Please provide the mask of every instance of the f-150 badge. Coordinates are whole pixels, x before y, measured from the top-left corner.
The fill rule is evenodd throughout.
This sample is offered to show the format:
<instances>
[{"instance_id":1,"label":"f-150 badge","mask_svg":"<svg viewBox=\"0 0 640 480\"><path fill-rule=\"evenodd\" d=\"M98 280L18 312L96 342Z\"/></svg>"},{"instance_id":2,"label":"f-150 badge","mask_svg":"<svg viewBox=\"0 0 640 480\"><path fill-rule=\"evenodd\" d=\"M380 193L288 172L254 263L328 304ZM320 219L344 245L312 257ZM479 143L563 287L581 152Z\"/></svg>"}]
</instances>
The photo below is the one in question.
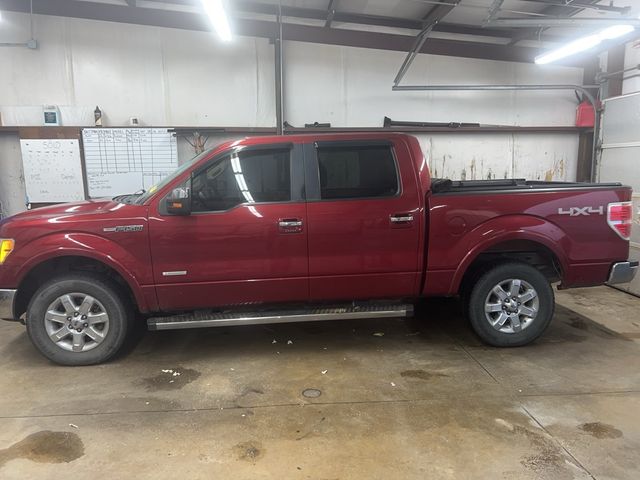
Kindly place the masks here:
<instances>
[{"instance_id":1,"label":"f-150 badge","mask_svg":"<svg viewBox=\"0 0 640 480\"><path fill-rule=\"evenodd\" d=\"M143 225L122 225L121 226L107 227L103 228L104 233L105 232L138 232L143 230Z\"/></svg>"},{"instance_id":2,"label":"f-150 badge","mask_svg":"<svg viewBox=\"0 0 640 480\"><path fill-rule=\"evenodd\" d=\"M593 214L604 215L604 206L596 207L587 206L585 207L571 207L567 209L559 208L558 213L559 215L580 216L588 216Z\"/></svg>"}]
</instances>

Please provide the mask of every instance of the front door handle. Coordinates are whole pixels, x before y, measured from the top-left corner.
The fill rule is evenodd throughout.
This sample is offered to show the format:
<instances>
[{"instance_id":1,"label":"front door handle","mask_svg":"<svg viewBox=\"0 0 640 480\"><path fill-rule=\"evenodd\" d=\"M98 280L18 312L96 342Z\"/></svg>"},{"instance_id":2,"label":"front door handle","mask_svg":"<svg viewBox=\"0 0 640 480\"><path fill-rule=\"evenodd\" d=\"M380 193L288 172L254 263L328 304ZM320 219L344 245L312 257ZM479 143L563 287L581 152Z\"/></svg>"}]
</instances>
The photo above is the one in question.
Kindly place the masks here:
<instances>
[{"instance_id":1,"label":"front door handle","mask_svg":"<svg viewBox=\"0 0 640 480\"><path fill-rule=\"evenodd\" d=\"M390 215L390 219L391 223L397 224L408 223L413 222L414 218L412 214L398 214L396 215Z\"/></svg>"},{"instance_id":2,"label":"front door handle","mask_svg":"<svg viewBox=\"0 0 640 480\"><path fill-rule=\"evenodd\" d=\"M297 233L302 232L303 227L303 223L302 219L296 218L286 218L284 219L279 219L278 223L279 229L281 233Z\"/></svg>"}]
</instances>

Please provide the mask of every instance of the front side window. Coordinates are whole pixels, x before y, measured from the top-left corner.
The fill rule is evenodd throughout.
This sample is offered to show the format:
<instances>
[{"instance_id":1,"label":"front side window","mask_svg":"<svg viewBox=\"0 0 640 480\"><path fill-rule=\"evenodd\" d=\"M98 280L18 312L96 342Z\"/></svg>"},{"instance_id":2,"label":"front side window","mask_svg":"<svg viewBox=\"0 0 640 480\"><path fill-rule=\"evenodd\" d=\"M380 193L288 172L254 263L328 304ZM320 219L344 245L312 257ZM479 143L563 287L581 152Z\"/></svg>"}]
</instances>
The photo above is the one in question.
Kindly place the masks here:
<instances>
[{"instance_id":1,"label":"front side window","mask_svg":"<svg viewBox=\"0 0 640 480\"><path fill-rule=\"evenodd\" d=\"M398 176L394 158L390 146L345 146L335 147L318 147L318 162L321 192L321 199L341 199L383 197L395 196L399 190Z\"/></svg>"},{"instance_id":2,"label":"front side window","mask_svg":"<svg viewBox=\"0 0 640 480\"><path fill-rule=\"evenodd\" d=\"M192 212L223 211L244 203L285 202L291 200L290 163L290 149L278 149L254 150L235 152L213 163L203 170L194 175L192 183Z\"/></svg>"}]
</instances>

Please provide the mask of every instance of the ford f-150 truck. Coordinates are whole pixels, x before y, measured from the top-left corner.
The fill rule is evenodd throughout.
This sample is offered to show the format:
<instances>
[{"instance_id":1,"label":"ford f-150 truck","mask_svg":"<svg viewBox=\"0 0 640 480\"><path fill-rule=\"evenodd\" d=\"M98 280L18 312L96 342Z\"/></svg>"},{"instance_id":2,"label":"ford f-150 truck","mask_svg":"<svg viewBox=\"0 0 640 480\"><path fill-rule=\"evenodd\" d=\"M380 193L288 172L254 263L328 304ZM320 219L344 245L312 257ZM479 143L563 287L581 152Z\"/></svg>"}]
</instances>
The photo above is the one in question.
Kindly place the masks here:
<instances>
[{"instance_id":1,"label":"ford f-150 truck","mask_svg":"<svg viewBox=\"0 0 640 480\"><path fill-rule=\"evenodd\" d=\"M105 361L119 351L137 319L145 318L150 330L333 319L410 316L413 303L423 297L461 295L470 324L482 340L493 346L523 346L540 336L549 325L554 311L553 281L563 288L631 281L639 263L627 261L632 217L631 188L617 184L590 184L512 180L457 181L432 178L416 137L401 134L362 133L249 138L221 145L194 158L145 193L40 208L10 217L0 222L0 318L24 321L32 343L50 360L64 365L85 365Z\"/></svg>"}]
</instances>

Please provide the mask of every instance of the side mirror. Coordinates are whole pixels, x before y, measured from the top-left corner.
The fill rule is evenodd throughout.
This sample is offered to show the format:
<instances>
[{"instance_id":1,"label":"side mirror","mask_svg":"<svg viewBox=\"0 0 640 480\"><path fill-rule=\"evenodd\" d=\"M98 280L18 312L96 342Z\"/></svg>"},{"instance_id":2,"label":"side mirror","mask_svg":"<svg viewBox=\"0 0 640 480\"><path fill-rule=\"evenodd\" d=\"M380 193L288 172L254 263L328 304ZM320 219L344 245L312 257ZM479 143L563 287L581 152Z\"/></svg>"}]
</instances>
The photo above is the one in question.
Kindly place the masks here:
<instances>
[{"instance_id":1,"label":"side mirror","mask_svg":"<svg viewBox=\"0 0 640 480\"><path fill-rule=\"evenodd\" d=\"M191 201L190 188L186 187L180 187L173 190L165 199L167 213L171 215L180 215L185 216L191 214Z\"/></svg>"}]
</instances>

